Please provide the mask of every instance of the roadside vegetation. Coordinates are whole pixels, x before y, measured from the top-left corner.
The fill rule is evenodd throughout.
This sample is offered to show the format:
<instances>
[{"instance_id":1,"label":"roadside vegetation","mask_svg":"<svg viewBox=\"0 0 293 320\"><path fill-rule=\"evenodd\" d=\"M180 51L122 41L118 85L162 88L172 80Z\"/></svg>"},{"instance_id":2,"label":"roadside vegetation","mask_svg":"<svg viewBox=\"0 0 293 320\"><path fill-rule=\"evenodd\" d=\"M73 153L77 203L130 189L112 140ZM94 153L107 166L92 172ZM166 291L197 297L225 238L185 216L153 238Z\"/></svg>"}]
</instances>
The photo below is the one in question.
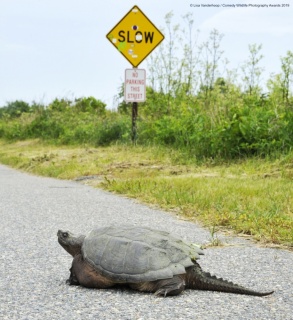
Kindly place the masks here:
<instances>
[{"instance_id":1,"label":"roadside vegetation","mask_svg":"<svg viewBox=\"0 0 293 320\"><path fill-rule=\"evenodd\" d=\"M292 186L293 170L293 153L282 156L278 159L273 160L256 157L235 160L218 164L207 162L199 164L184 164L185 154L177 150L159 146L138 146L119 144L104 147L80 146L63 146L44 143L39 140L28 140L11 143L0 139L0 162L25 171L40 175L65 179L74 179L96 187L101 187L114 192L138 199L143 202L173 211L180 218L197 221L214 230L224 230L250 236L264 243L271 244L285 245L292 248L293 244L293 190Z\"/></svg>"},{"instance_id":2,"label":"roadside vegetation","mask_svg":"<svg viewBox=\"0 0 293 320\"><path fill-rule=\"evenodd\" d=\"M139 106L138 135L135 144L131 143L130 106L123 101L122 85L117 95L117 110L108 110L104 102L94 97L83 97L73 100L57 98L47 105L35 102L13 101L0 108L0 162L34 173L58 178L71 179L88 177L87 182L171 210L189 219L194 219L213 228L223 228L250 235L264 242L293 246L293 148L293 98L292 94L293 62L293 52L289 51L280 60L280 73L271 75L264 87L261 83L263 71L261 45L253 44L248 47L248 58L239 69L230 69L221 47L222 34L214 29L205 43L197 43L197 32L194 32L192 15L183 17L185 30L172 25L172 13L166 16L165 40L148 59L148 74L147 101Z\"/></svg>"}]
</instances>

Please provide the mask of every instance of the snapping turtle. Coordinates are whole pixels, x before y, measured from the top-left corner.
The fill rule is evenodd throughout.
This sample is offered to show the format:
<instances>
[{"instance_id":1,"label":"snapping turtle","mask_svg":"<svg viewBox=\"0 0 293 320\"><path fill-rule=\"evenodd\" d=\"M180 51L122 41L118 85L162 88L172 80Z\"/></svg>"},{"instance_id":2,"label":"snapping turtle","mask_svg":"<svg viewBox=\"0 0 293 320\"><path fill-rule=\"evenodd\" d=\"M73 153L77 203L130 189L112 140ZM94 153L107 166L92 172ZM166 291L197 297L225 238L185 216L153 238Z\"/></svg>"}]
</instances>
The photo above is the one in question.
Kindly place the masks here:
<instances>
[{"instance_id":1,"label":"snapping turtle","mask_svg":"<svg viewBox=\"0 0 293 320\"><path fill-rule=\"evenodd\" d=\"M209 273L203 272L197 261L203 253L199 247L175 237L167 232L155 230L146 227L126 226L115 227L111 226L92 230L87 236L81 235L76 236L68 231L59 230L57 234L59 244L69 253L73 256L73 260L68 281L70 285L80 285L92 288L108 288L118 284L126 284L133 289L149 292L153 292L157 295L176 295L182 292L185 288L217 291L260 296L268 295L273 292L257 292L232 283L221 278L217 278Z\"/></svg>"}]
</instances>

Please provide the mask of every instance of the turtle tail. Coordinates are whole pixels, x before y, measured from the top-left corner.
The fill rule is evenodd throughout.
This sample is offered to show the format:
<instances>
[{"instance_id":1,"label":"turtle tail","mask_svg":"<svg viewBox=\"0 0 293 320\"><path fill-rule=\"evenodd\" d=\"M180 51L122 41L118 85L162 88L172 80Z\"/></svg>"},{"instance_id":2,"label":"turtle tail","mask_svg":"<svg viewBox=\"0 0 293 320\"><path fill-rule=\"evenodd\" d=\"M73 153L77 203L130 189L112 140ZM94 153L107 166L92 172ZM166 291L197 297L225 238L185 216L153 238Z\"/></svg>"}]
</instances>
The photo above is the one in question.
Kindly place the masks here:
<instances>
[{"instance_id":1,"label":"turtle tail","mask_svg":"<svg viewBox=\"0 0 293 320\"><path fill-rule=\"evenodd\" d=\"M202 271L201 267L195 262L194 266L188 268L186 275L186 287L190 289L206 290L232 293L248 295L259 296L264 296L272 294L275 291L265 292L259 292L243 287L221 278L214 276L209 273Z\"/></svg>"}]
</instances>

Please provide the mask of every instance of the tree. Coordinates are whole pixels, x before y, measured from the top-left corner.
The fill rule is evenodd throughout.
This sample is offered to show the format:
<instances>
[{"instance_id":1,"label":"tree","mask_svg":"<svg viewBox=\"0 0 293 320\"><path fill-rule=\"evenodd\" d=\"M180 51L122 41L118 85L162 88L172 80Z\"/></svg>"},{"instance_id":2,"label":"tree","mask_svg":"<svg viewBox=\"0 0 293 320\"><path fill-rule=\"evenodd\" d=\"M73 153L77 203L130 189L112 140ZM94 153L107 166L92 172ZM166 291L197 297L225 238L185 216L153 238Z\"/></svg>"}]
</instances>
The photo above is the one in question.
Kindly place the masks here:
<instances>
[{"instance_id":1,"label":"tree","mask_svg":"<svg viewBox=\"0 0 293 320\"><path fill-rule=\"evenodd\" d=\"M185 41L183 44L183 78L184 88L180 88L185 90L185 94L188 96L195 94L195 90L197 86L196 68L199 60L198 54L195 50L197 43L199 31L197 30L194 35L194 21L192 13L187 14L182 17L187 26L187 31L183 28L182 32L185 37Z\"/></svg>"},{"instance_id":2,"label":"tree","mask_svg":"<svg viewBox=\"0 0 293 320\"><path fill-rule=\"evenodd\" d=\"M85 97L77 99L75 99L75 109L76 109L81 112L85 112L94 113L100 115L101 115L105 114L106 110L106 104L99 100L91 96L89 97Z\"/></svg>"},{"instance_id":3,"label":"tree","mask_svg":"<svg viewBox=\"0 0 293 320\"><path fill-rule=\"evenodd\" d=\"M148 65L149 77L152 87L155 91L163 93L166 98L165 106L166 108L166 112L170 114L171 108L171 102L175 92L176 92L182 81L182 63L179 59L178 49L179 49L178 45L181 41L181 38L179 34L179 25L172 25L173 12L169 12L165 17L166 28L165 35L165 39L159 47L155 54L152 54L148 60Z\"/></svg>"},{"instance_id":4,"label":"tree","mask_svg":"<svg viewBox=\"0 0 293 320\"><path fill-rule=\"evenodd\" d=\"M270 99L276 108L277 107L282 106L286 106L290 105L290 95L292 95L291 86L292 82L293 70L293 53L290 51L288 51L286 56L281 58L281 68L282 72L277 74L271 75L271 77L268 81L267 86L269 90L270 95Z\"/></svg>"},{"instance_id":5,"label":"tree","mask_svg":"<svg viewBox=\"0 0 293 320\"><path fill-rule=\"evenodd\" d=\"M0 109L0 117L1 117L5 114L13 118L15 118L20 117L22 113L28 112L30 111L30 107L29 104L21 100L15 100L17 101L9 102L7 105Z\"/></svg>"},{"instance_id":6,"label":"tree","mask_svg":"<svg viewBox=\"0 0 293 320\"><path fill-rule=\"evenodd\" d=\"M283 100L286 104L290 104L289 103L290 85L292 81L293 71L293 52L289 51L288 51L286 56L285 57L281 57L281 65L282 71L281 80L281 84Z\"/></svg>"},{"instance_id":7,"label":"tree","mask_svg":"<svg viewBox=\"0 0 293 320\"><path fill-rule=\"evenodd\" d=\"M215 82L215 79L219 76L218 72L219 62L224 52L220 50L221 41L224 35L220 33L215 29L211 31L210 36L208 41L203 43L200 47L201 57L202 55L200 76L201 80L201 90L205 92L207 97L209 90L212 90Z\"/></svg>"},{"instance_id":8,"label":"tree","mask_svg":"<svg viewBox=\"0 0 293 320\"><path fill-rule=\"evenodd\" d=\"M258 65L263 58L263 55L260 54L262 47L261 43L260 45L252 44L253 45L249 45L249 54L250 52L249 60L245 61L244 65L242 66L242 70L244 75L243 80L246 87L247 92L251 95L252 95L259 92L260 88L260 77L264 69Z\"/></svg>"}]
</instances>

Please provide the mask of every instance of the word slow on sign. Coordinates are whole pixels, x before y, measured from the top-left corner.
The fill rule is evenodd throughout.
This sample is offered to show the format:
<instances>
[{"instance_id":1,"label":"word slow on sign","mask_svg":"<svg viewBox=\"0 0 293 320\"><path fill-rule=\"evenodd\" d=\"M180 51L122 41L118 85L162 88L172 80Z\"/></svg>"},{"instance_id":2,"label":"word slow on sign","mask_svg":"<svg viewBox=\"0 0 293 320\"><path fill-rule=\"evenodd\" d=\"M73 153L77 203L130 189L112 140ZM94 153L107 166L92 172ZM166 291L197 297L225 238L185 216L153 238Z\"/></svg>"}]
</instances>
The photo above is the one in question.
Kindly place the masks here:
<instances>
[{"instance_id":1,"label":"word slow on sign","mask_svg":"<svg viewBox=\"0 0 293 320\"><path fill-rule=\"evenodd\" d=\"M140 63L164 40L164 36L138 7L134 6L111 30L106 36L107 38L122 55L131 63L134 68L137 68Z\"/></svg>"},{"instance_id":2,"label":"word slow on sign","mask_svg":"<svg viewBox=\"0 0 293 320\"><path fill-rule=\"evenodd\" d=\"M124 93L124 97L126 102L144 102L146 99L146 71L143 69L126 69L125 72Z\"/></svg>"},{"instance_id":3,"label":"word slow on sign","mask_svg":"<svg viewBox=\"0 0 293 320\"><path fill-rule=\"evenodd\" d=\"M125 43L125 41L128 43L140 43L144 41L147 45L149 43L152 44L153 42L154 36L154 32L144 32L138 31L133 34L132 34L128 31L120 30L118 34L119 36L118 41L121 43ZM133 28L136 28L136 26L133 26ZM133 35L133 39L132 37Z\"/></svg>"}]
</instances>

